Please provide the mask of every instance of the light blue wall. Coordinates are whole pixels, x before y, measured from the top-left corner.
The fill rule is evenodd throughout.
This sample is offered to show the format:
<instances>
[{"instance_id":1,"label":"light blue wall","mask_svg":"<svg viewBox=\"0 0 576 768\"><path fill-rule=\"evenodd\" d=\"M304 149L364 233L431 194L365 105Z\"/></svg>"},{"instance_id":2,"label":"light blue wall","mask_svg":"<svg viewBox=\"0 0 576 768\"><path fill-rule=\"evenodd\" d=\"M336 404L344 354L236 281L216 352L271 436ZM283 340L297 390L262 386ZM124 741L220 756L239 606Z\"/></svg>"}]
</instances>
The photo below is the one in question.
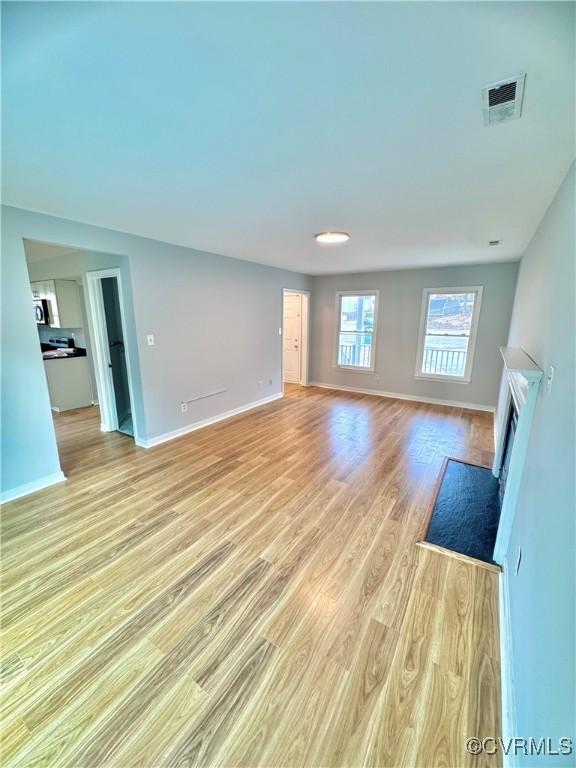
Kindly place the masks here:
<instances>
[{"instance_id":1,"label":"light blue wall","mask_svg":"<svg viewBox=\"0 0 576 768\"><path fill-rule=\"evenodd\" d=\"M556 369L552 392L541 391L536 408L519 499L504 571L509 596L512 632L510 658L513 677L517 736L575 737L575 661L576 645L575 622L575 522L576 510L575 487L575 242L574 236L575 202L575 172L573 166L529 246L521 262L510 332L509 345L522 347L545 371L552 364ZM572 757L519 757L519 764L532 767L540 765L573 766L576 758ZM522 560L518 575L514 571L519 546L522 550Z\"/></svg>"},{"instance_id":2,"label":"light blue wall","mask_svg":"<svg viewBox=\"0 0 576 768\"><path fill-rule=\"evenodd\" d=\"M1 350L1 488L2 492L52 477L61 471L56 444L46 379L40 350L38 333L32 309L29 280L22 239L9 217L2 217L1 288L2 307Z\"/></svg>"},{"instance_id":3,"label":"light blue wall","mask_svg":"<svg viewBox=\"0 0 576 768\"><path fill-rule=\"evenodd\" d=\"M62 274L45 277L85 275L88 270L119 266L122 272L127 324L127 344L135 380L135 419L140 438L148 440L281 393L281 340L277 332L282 322L282 288L310 289L311 279L299 274L211 254L6 206L2 207L2 322L2 492L39 480L58 471L59 466L45 378L39 350L38 335L30 303L29 275L26 267L23 238L62 245L88 252L60 264ZM192 402L184 415L179 402L224 388L223 394ZM34 279L43 279L42 268L40 263L33 268ZM156 346L146 346L146 335L155 334Z\"/></svg>"},{"instance_id":4,"label":"light blue wall","mask_svg":"<svg viewBox=\"0 0 576 768\"><path fill-rule=\"evenodd\" d=\"M312 337L312 380L317 383L381 391L415 397L436 399L493 408L496 404L503 363L498 348L505 343L508 333L518 267L517 262L418 269L385 271L373 273L321 276L313 278ZM483 285L483 292L473 366L470 383L427 380L415 377L416 360L423 292L424 288L472 286ZM379 299L374 374L340 370L334 366L336 331L335 295L337 291L379 289Z\"/></svg>"}]
</instances>

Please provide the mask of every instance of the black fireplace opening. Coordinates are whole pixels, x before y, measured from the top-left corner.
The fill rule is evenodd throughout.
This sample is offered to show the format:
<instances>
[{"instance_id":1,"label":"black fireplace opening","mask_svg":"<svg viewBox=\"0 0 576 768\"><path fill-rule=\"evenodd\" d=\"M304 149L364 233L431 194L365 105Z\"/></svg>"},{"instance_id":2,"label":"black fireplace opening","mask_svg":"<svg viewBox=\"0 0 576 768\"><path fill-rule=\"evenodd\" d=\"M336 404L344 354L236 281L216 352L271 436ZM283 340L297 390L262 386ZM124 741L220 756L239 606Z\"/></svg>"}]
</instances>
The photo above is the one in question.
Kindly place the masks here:
<instances>
[{"instance_id":1,"label":"black fireplace opening","mask_svg":"<svg viewBox=\"0 0 576 768\"><path fill-rule=\"evenodd\" d=\"M511 455L517 427L518 419L518 413L513 399L511 399L509 411L505 429L505 436L501 462L499 470L500 499L502 503L508 478Z\"/></svg>"}]
</instances>

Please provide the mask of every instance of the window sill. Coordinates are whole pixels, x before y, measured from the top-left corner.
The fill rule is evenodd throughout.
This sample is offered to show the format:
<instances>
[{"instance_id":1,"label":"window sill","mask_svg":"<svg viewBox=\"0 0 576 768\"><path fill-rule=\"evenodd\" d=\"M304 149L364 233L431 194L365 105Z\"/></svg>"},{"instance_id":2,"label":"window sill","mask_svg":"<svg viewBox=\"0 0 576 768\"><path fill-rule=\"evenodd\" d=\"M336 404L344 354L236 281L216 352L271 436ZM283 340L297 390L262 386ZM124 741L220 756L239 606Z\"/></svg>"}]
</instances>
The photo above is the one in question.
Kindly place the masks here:
<instances>
[{"instance_id":1,"label":"window sill","mask_svg":"<svg viewBox=\"0 0 576 768\"><path fill-rule=\"evenodd\" d=\"M438 375L432 374L416 373L415 378L424 380L446 382L464 384L471 384L471 378L450 376L446 375Z\"/></svg>"},{"instance_id":2,"label":"window sill","mask_svg":"<svg viewBox=\"0 0 576 768\"><path fill-rule=\"evenodd\" d=\"M341 371L351 372L358 373L375 375L375 369L369 369L360 367L348 366L332 365L333 369Z\"/></svg>"}]
</instances>

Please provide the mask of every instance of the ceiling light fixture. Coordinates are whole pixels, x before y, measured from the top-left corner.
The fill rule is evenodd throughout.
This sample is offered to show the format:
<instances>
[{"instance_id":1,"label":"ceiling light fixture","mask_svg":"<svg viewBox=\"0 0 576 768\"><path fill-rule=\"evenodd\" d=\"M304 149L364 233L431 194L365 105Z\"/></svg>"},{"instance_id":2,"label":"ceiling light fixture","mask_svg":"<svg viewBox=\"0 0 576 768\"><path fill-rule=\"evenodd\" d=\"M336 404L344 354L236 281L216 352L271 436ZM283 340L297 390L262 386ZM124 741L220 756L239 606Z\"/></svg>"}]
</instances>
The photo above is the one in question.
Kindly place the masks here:
<instances>
[{"instance_id":1,"label":"ceiling light fixture","mask_svg":"<svg viewBox=\"0 0 576 768\"><path fill-rule=\"evenodd\" d=\"M328 231L317 233L315 236L316 241L323 244L340 244L345 242L350 239L350 234L345 232L337 231Z\"/></svg>"}]
</instances>

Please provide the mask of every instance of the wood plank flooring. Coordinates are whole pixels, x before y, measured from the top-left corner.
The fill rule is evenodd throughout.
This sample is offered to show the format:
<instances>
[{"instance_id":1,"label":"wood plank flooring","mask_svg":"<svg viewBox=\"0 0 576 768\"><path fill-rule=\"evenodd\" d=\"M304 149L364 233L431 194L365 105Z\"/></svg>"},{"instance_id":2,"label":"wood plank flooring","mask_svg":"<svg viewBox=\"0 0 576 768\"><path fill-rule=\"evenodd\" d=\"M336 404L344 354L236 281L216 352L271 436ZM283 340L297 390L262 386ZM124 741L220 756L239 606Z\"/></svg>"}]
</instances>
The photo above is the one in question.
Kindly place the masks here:
<instances>
[{"instance_id":1,"label":"wood plank flooring","mask_svg":"<svg viewBox=\"0 0 576 768\"><path fill-rule=\"evenodd\" d=\"M125 435L99 433L97 408L61 414L55 420L66 483L5 505L2 514L3 615L0 670L3 705L3 766L46 766L142 768L197 766L295 768L499 765L498 757L468 756L464 739L500 735L497 574L415 545L444 455L485 463L492 449L492 417L488 414L310 388L289 387L285 399L149 450L139 448Z\"/></svg>"}]
</instances>

